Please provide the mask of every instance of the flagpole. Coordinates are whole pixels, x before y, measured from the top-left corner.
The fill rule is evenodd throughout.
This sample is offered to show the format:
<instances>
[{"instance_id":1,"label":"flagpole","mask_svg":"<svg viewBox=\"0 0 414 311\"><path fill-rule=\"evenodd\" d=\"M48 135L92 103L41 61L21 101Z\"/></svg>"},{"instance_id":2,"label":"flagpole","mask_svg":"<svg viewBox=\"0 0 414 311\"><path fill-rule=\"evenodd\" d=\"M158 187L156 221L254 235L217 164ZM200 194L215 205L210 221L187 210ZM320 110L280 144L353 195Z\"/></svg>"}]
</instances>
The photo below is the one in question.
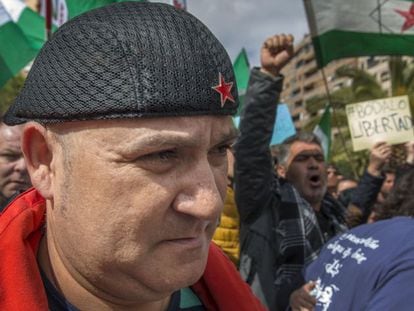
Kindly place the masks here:
<instances>
[{"instance_id":1,"label":"flagpole","mask_svg":"<svg viewBox=\"0 0 414 311\"><path fill-rule=\"evenodd\" d=\"M52 0L45 0L45 7L46 5L45 12L45 21L46 35L46 39L49 40L51 38L52 34Z\"/></svg>"},{"instance_id":2,"label":"flagpole","mask_svg":"<svg viewBox=\"0 0 414 311\"><path fill-rule=\"evenodd\" d=\"M329 104L332 108L333 114L333 118L339 134L345 153L350 162L350 166L352 170L354 177L354 178L358 179L358 175L353 165L353 160L352 155L348 150L346 147L346 143L339 126L337 121L338 121L335 107L334 107L329 89L328 82L325 73L324 68L320 68L322 75L326 92Z\"/></svg>"}]
</instances>

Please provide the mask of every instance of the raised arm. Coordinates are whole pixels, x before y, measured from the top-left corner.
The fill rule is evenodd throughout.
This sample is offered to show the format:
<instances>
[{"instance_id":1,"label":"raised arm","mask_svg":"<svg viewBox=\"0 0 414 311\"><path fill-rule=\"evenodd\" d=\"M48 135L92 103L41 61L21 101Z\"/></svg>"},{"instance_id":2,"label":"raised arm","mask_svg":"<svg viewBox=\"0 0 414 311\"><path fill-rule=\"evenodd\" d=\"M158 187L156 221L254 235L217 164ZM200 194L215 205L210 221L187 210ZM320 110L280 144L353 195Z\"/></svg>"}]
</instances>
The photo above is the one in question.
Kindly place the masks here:
<instances>
[{"instance_id":1,"label":"raised arm","mask_svg":"<svg viewBox=\"0 0 414 311\"><path fill-rule=\"evenodd\" d=\"M375 204L377 196L380 190L384 180L382 170L385 164L389 162L392 153L390 145L384 142L378 142L371 148L369 159L369 163L366 171L362 177L357 187L352 195L351 204L358 207L361 211L363 213L361 222L365 222L371 211L372 206Z\"/></svg>"},{"instance_id":2,"label":"raised arm","mask_svg":"<svg viewBox=\"0 0 414 311\"><path fill-rule=\"evenodd\" d=\"M261 49L261 69L255 67L252 71L245 99L245 105L241 117L239 138L235 146L235 195L242 222L254 218L254 214L258 213L270 196L275 195L275 189L273 165L269 147L275 119L275 114L283 81L280 71L293 55L293 36L277 35L266 40Z\"/></svg>"}]
</instances>

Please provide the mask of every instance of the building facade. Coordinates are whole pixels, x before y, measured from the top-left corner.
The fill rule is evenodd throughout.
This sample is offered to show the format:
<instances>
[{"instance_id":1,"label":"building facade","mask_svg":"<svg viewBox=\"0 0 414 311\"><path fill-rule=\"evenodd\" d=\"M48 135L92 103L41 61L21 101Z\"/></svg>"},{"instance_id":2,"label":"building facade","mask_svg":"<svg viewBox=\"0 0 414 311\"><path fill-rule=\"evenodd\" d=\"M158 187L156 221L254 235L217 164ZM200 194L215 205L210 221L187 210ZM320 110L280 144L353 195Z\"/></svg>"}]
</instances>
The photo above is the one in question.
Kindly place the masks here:
<instances>
[{"instance_id":1,"label":"building facade","mask_svg":"<svg viewBox=\"0 0 414 311\"><path fill-rule=\"evenodd\" d=\"M301 129L308 121L312 116L307 112L306 107L307 101L313 97L318 96L326 95L326 88L323 76L322 71L318 69L310 36L306 35L295 47L295 53L293 58L285 67L282 72L285 77L284 87L281 96L281 101L288 104L291 115L296 128ZM324 69L325 74L328 87L331 93L345 86L349 86L352 81L348 78L342 78L335 76L335 72L339 67L346 66L350 66L362 69L373 75L382 86L390 94L391 85L390 74L388 66L388 56L377 56L373 57L345 58L330 62Z\"/></svg>"}]
</instances>

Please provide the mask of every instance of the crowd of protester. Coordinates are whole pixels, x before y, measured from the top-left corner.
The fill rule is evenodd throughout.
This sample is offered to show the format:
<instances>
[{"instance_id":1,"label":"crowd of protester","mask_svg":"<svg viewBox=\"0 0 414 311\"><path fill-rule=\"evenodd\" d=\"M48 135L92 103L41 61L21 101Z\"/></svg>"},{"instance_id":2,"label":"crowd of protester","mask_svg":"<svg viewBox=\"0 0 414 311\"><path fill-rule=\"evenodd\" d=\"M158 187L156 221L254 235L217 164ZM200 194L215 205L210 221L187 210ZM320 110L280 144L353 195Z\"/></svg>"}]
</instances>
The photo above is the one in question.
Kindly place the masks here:
<instances>
[{"instance_id":1,"label":"crowd of protester","mask_svg":"<svg viewBox=\"0 0 414 311\"><path fill-rule=\"evenodd\" d=\"M205 105L207 94L184 88L181 96L197 96L198 100L172 105L169 112L156 105L174 98L164 94L137 112L114 101L96 115L96 107L83 106L72 112L73 103L61 106L52 101L42 116L23 100L11 108L0 128L0 308L7 310L23 310L31 306L34 310L127 309L153 310L409 310L414 302L410 284L414 270L414 244L411 240L414 228L414 140L405 144L405 162L391 169L392 145L379 141L370 148L367 168L359 179L345 177L334 163L327 163L320 140L315 134L301 131L270 148L279 96L283 86L283 77L280 72L293 56L293 36L277 34L265 40L261 49L261 65L252 70L241 116L238 136L233 145L230 115L236 111L236 104L221 112L228 99L235 104L232 93L222 93L216 107ZM144 4L118 4L85 16L61 29L42 55L51 55L70 40L75 48L78 43L71 37L74 31L82 34L85 24L97 22L110 29L112 23L126 22L121 40L134 44L129 27L142 27L139 21L133 21L126 12L146 11L180 21L184 30L194 23L216 49L206 56L213 58L215 53L224 53L214 37L188 15L164 5ZM38 61L26 85L26 98L37 96L30 83L37 85L46 65ZM164 246L150 244L146 236L156 239L165 231L170 233ZM168 32L168 25L144 21L147 27ZM160 75L156 66L149 69L167 87L172 80ZM196 247L192 241L199 230L203 236L203 247ZM115 70L95 58L97 71ZM199 72L209 72L210 65L193 61ZM116 216L111 210L120 200L126 204ZM184 42L174 33L176 41L194 50L194 42ZM136 151L129 141L135 139L146 152ZM143 128L157 134L148 138L136 129ZM29 299L18 303L17 289ZM162 47L164 39L156 36L150 39ZM224 72L232 66L223 55ZM12 242L17 244L8 256L5 252ZM168 60L165 51L160 49L158 58ZM80 75L69 75L66 80L74 82ZM175 76L174 84L185 78L183 74ZM220 72L219 88L226 85ZM182 64L178 69L185 73L188 68ZM74 49L79 57L91 58ZM15 125L29 120L27 126ZM209 243L211 238L221 249ZM59 124L48 122L59 118ZM132 178L137 164L140 168ZM141 79L143 73L133 73ZM105 36L95 29L97 36Z\"/></svg>"},{"instance_id":2,"label":"crowd of protester","mask_svg":"<svg viewBox=\"0 0 414 311\"><path fill-rule=\"evenodd\" d=\"M408 293L401 290L401 296L386 303L377 302L390 294L389 290L371 298L369 291L350 293L343 295L326 294L333 289L325 283L323 270L327 263L326 256L319 259L321 251L330 246L332 238L347 233L350 229L390 217L384 217L384 211L408 199L407 182L414 171L414 141L405 144L406 158L404 163L391 169L392 146L385 142L377 142L369 150L368 166L358 180L344 177L334 163L326 163L320 141L313 133L301 132L286 139L279 145L269 147L275 120L276 104L283 85L283 77L279 73L292 55L292 37L279 34L265 41L261 50L261 68L253 68L239 126L240 133L234 147L235 164L231 174L240 222L240 261L238 267L242 277L251 287L255 294L269 310L329 310L356 310L369 306L373 310L395 309L408 310L409 303L396 303ZM399 177L404 183L404 196L397 202L392 192ZM350 283L358 284L357 279L350 281L352 273L344 272L344 279ZM408 211L393 216L413 216ZM392 282L383 287L393 288L398 283ZM389 230L396 230L398 224L392 225ZM360 274L366 278L370 270ZM352 297L356 293L364 298ZM410 221L404 220L408 229ZM389 250L381 250L380 255Z\"/></svg>"}]
</instances>

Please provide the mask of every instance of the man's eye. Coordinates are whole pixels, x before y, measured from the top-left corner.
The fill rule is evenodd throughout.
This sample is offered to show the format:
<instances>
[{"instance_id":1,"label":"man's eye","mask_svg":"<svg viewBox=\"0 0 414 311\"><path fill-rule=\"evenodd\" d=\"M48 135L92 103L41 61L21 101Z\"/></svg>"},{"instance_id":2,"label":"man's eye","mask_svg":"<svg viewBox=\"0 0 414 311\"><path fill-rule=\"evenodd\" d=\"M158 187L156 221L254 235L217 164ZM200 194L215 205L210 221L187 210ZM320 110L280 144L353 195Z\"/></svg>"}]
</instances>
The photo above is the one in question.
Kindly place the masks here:
<instances>
[{"instance_id":1,"label":"man's eye","mask_svg":"<svg viewBox=\"0 0 414 311\"><path fill-rule=\"evenodd\" d=\"M158 152L154 154L154 157L157 157L162 160L166 160L170 159L177 158L177 152L174 150L166 150L164 151Z\"/></svg>"},{"instance_id":2,"label":"man's eye","mask_svg":"<svg viewBox=\"0 0 414 311\"><path fill-rule=\"evenodd\" d=\"M231 144L224 144L226 145L221 145L214 148L211 152L211 153L221 155L227 155L227 151L231 149Z\"/></svg>"},{"instance_id":3,"label":"man's eye","mask_svg":"<svg viewBox=\"0 0 414 311\"><path fill-rule=\"evenodd\" d=\"M325 161L324 160L324 156L322 155L319 155L315 156L316 161L321 162ZM332 172L332 173L336 175L336 172Z\"/></svg>"},{"instance_id":4,"label":"man's eye","mask_svg":"<svg viewBox=\"0 0 414 311\"><path fill-rule=\"evenodd\" d=\"M139 157L143 160L153 160L151 161L160 160L168 160L177 158L177 151L175 150L164 150L162 151L156 152L142 156L143 157Z\"/></svg>"},{"instance_id":5,"label":"man's eye","mask_svg":"<svg viewBox=\"0 0 414 311\"><path fill-rule=\"evenodd\" d=\"M306 161L308 158L308 156L298 155L300 156L295 157L295 158L294 160L298 162Z\"/></svg>"},{"instance_id":6,"label":"man's eye","mask_svg":"<svg viewBox=\"0 0 414 311\"><path fill-rule=\"evenodd\" d=\"M23 155L15 154L1 154L0 157L1 160L9 162L13 162L19 160L22 156Z\"/></svg>"}]
</instances>

